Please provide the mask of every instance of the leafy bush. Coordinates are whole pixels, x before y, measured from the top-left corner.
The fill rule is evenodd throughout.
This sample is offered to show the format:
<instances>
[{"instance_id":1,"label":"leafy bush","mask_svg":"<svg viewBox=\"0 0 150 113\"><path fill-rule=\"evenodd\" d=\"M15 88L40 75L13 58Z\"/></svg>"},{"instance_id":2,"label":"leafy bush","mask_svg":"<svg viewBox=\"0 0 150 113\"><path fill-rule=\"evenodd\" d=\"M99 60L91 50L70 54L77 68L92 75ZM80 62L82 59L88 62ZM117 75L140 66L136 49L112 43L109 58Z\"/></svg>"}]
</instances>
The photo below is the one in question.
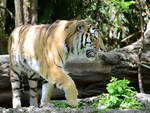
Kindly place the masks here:
<instances>
[{"instance_id":1,"label":"leafy bush","mask_svg":"<svg viewBox=\"0 0 150 113\"><path fill-rule=\"evenodd\" d=\"M70 108L70 106L66 103L58 101L54 101L53 104L54 104L56 108Z\"/></svg>"},{"instance_id":2,"label":"leafy bush","mask_svg":"<svg viewBox=\"0 0 150 113\"><path fill-rule=\"evenodd\" d=\"M53 105L54 104L56 108L66 108L71 109L72 107L66 103L64 102L57 101L53 101ZM78 106L74 107L77 109L80 109L84 107L83 103L81 101L80 103L79 101Z\"/></svg>"},{"instance_id":3,"label":"leafy bush","mask_svg":"<svg viewBox=\"0 0 150 113\"><path fill-rule=\"evenodd\" d=\"M140 30L139 18L138 17L136 13L135 15L136 8L135 10L136 4L135 0L95 0L91 0L93 1L89 3L88 8L85 8L81 14L81 18L87 18L92 21L94 22L98 22L99 24L99 28L101 32L105 46L108 51L111 50L123 47L132 43L136 41L139 37L137 36L135 36L129 39L128 40L125 38L136 32ZM126 40L122 41L124 39L126 39ZM136 23L134 22L137 21ZM85 0L87 1L89 0Z\"/></svg>"},{"instance_id":4,"label":"leafy bush","mask_svg":"<svg viewBox=\"0 0 150 113\"><path fill-rule=\"evenodd\" d=\"M112 78L109 84L107 84L107 88L106 88L109 94L104 94L99 96L99 100L94 103L95 107L96 106L100 105L102 109L103 107L104 109L108 108L112 108L115 109L113 108L126 109L130 109L128 108L133 109L131 108L140 109L142 107L141 103L140 103L134 99L134 94L135 96L136 91L132 91L135 89L133 87L129 87L128 84L130 83L129 80L125 79L121 80L119 80L116 78L112 77Z\"/></svg>"}]
</instances>

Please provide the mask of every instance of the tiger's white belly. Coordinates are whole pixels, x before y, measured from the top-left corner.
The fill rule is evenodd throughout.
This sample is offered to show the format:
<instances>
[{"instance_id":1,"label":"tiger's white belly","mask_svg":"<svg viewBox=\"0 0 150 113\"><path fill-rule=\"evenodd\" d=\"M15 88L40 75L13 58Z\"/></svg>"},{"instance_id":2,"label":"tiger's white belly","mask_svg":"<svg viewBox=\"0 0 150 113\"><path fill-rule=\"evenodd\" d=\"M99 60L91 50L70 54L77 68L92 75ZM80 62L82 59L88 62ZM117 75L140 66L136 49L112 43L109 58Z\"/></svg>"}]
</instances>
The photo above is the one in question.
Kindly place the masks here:
<instances>
[{"instance_id":1,"label":"tiger's white belly","mask_svg":"<svg viewBox=\"0 0 150 113\"><path fill-rule=\"evenodd\" d=\"M17 67L17 70L22 71L26 73L27 72L35 72L39 73L40 71L40 66L39 62L35 59L24 58L24 57L18 55L14 55L13 59L14 63L15 64L13 64L16 69Z\"/></svg>"},{"instance_id":2,"label":"tiger's white belly","mask_svg":"<svg viewBox=\"0 0 150 113\"><path fill-rule=\"evenodd\" d=\"M39 73L40 69L40 65L38 61L35 59L28 59L27 62L27 66L38 73Z\"/></svg>"}]
</instances>

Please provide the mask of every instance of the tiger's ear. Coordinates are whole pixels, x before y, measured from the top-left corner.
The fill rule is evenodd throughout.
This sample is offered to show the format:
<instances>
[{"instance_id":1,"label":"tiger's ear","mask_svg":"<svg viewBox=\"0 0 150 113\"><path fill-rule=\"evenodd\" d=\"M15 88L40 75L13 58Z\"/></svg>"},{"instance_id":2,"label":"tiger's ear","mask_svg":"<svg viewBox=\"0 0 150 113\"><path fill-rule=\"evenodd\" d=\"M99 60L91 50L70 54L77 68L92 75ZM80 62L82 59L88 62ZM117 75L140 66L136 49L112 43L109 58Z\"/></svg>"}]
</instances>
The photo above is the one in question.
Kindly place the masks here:
<instances>
[{"instance_id":1,"label":"tiger's ear","mask_svg":"<svg viewBox=\"0 0 150 113\"><path fill-rule=\"evenodd\" d=\"M81 32L85 27L85 26L89 26L90 24L90 22L86 20L81 20L77 21L77 28L76 26L77 31Z\"/></svg>"},{"instance_id":2,"label":"tiger's ear","mask_svg":"<svg viewBox=\"0 0 150 113\"><path fill-rule=\"evenodd\" d=\"M77 28L76 26L77 31L81 32L81 30L82 32L84 28L91 26L91 22L88 20L81 20L77 21Z\"/></svg>"},{"instance_id":3,"label":"tiger's ear","mask_svg":"<svg viewBox=\"0 0 150 113\"><path fill-rule=\"evenodd\" d=\"M76 31L77 30L79 32L81 32L83 28L83 22L81 21L77 21Z\"/></svg>"},{"instance_id":4,"label":"tiger's ear","mask_svg":"<svg viewBox=\"0 0 150 113\"><path fill-rule=\"evenodd\" d=\"M76 21L71 21L67 23L65 28L65 32L68 36L68 38L70 34L71 35L75 32L76 28Z\"/></svg>"}]
</instances>

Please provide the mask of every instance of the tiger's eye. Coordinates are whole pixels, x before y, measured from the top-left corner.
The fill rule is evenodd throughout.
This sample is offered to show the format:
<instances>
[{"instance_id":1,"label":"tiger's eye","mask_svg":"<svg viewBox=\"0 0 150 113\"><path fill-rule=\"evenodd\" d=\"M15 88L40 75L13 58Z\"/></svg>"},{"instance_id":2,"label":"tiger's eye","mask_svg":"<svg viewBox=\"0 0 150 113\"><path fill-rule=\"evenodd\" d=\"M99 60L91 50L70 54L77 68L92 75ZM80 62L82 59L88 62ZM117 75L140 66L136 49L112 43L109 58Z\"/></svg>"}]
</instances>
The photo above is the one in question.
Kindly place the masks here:
<instances>
[{"instance_id":1,"label":"tiger's eye","mask_svg":"<svg viewBox=\"0 0 150 113\"><path fill-rule=\"evenodd\" d=\"M95 30L95 28L92 28L92 30Z\"/></svg>"}]
</instances>

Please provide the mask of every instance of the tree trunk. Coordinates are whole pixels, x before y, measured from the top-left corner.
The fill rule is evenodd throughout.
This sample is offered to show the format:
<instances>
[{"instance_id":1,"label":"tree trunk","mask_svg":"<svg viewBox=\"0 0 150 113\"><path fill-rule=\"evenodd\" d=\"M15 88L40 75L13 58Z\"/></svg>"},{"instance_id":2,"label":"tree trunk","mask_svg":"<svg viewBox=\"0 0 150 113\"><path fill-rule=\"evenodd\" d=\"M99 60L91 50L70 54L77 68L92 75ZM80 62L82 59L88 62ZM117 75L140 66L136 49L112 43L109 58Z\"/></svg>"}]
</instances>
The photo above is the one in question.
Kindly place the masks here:
<instances>
[{"instance_id":1,"label":"tree trunk","mask_svg":"<svg viewBox=\"0 0 150 113\"><path fill-rule=\"evenodd\" d=\"M21 0L14 0L15 6L15 23L16 27L24 24L23 10L23 1Z\"/></svg>"},{"instance_id":2,"label":"tree trunk","mask_svg":"<svg viewBox=\"0 0 150 113\"><path fill-rule=\"evenodd\" d=\"M6 10L5 9L3 9L2 8L0 9L0 26L2 26L0 27L0 32L2 30L4 31L5 30L5 23L6 23ZM0 1L0 6L2 6L6 8L7 4L6 3L7 3L7 0L2 0ZM1 33L1 32L0 33Z\"/></svg>"},{"instance_id":3,"label":"tree trunk","mask_svg":"<svg viewBox=\"0 0 150 113\"><path fill-rule=\"evenodd\" d=\"M0 0L0 54L5 54L7 51L7 40L5 32L6 17L6 7L7 3L6 5L7 0Z\"/></svg>"},{"instance_id":4,"label":"tree trunk","mask_svg":"<svg viewBox=\"0 0 150 113\"><path fill-rule=\"evenodd\" d=\"M28 24L37 24L38 20L38 16L37 9L38 5L37 7L37 0L15 0L15 4L16 18L15 17L16 26L19 26L25 24L25 25Z\"/></svg>"},{"instance_id":5,"label":"tree trunk","mask_svg":"<svg viewBox=\"0 0 150 113\"><path fill-rule=\"evenodd\" d=\"M36 0L31 0L31 6L32 4L31 10L32 14L31 12L31 24L34 24L32 25L37 24L38 20L38 11L37 13L38 7L38 1Z\"/></svg>"},{"instance_id":6,"label":"tree trunk","mask_svg":"<svg viewBox=\"0 0 150 113\"><path fill-rule=\"evenodd\" d=\"M37 9L38 5L37 7L37 0L24 0L23 7L24 5L24 24L37 24L38 20L38 16Z\"/></svg>"},{"instance_id":7,"label":"tree trunk","mask_svg":"<svg viewBox=\"0 0 150 113\"><path fill-rule=\"evenodd\" d=\"M24 24L26 25L31 23L31 18L30 11L31 3L30 5L30 0L23 0L23 5L24 19Z\"/></svg>"}]
</instances>

